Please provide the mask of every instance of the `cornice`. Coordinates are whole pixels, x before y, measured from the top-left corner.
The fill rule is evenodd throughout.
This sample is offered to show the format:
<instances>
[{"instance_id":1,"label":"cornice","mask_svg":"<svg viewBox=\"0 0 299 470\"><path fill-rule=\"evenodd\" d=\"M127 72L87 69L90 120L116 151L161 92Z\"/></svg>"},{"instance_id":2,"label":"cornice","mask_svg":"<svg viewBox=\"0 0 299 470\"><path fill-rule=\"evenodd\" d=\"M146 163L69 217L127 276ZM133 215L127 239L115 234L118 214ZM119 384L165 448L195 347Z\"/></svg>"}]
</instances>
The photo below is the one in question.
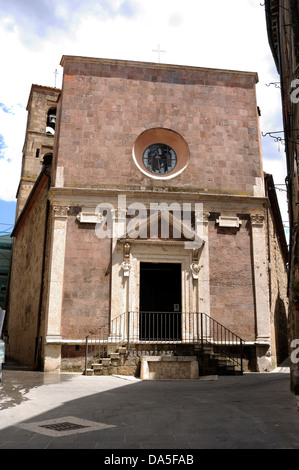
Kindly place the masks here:
<instances>
[{"instance_id":1,"label":"cornice","mask_svg":"<svg viewBox=\"0 0 299 470\"><path fill-rule=\"evenodd\" d=\"M85 57L79 56L63 55L60 64L64 68L67 61L82 63L88 63L106 65L113 66L134 67L138 67L150 69L174 71L204 72L218 74L228 74L238 76L254 76L257 84L259 80L257 72L244 71L224 69L209 68L203 67L181 65L171 64L164 64L152 62L148 62L125 60L111 59L103 58Z\"/></svg>"},{"instance_id":2,"label":"cornice","mask_svg":"<svg viewBox=\"0 0 299 470\"><path fill-rule=\"evenodd\" d=\"M39 85L35 84L32 84L28 100L26 108L27 111L29 111L29 109L32 98L33 93L36 92L40 93L49 94L49 93L56 97L56 102L61 92L61 89L52 87Z\"/></svg>"},{"instance_id":3,"label":"cornice","mask_svg":"<svg viewBox=\"0 0 299 470\"><path fill-rule=\"evenodd\" d=\"M269 201L267 197L240 195L210 193L179 191L174 192L166 191L137 190L133 189L122 190L107 188L85 188L55 187L51 187L49 193L49 199L52 201L61 201L79 203L84 199L89 199L89 202L97 204L103 197L114 201L119 196L125 195L128 199L132 199L135 197L159 201L162 199L172 199L175 201L185 202L189 201L198 202L211 202L238 203L268 207Z\"/></svg>"}]
</instances>

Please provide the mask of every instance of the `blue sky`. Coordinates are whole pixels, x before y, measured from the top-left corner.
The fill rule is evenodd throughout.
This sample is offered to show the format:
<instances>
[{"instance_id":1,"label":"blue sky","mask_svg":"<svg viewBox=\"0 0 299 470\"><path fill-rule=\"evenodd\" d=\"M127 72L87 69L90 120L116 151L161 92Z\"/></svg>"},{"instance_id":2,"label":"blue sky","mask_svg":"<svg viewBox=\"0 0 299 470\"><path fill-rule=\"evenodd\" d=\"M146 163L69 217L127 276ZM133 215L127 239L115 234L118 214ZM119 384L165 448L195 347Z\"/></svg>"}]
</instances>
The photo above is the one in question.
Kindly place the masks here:
<instances>
[{"instance_id":1,"label":"blue sky","mask_svg":"<svg viewBox=\"0 0 299 470\"><path fill-rule=\"evenodd\" d=\"M161 61L166 63L258 72L260 80L257 89L257 100L262 112L261 129L264 133L282 130L280 90L268 84L279 80L268 42L264 8L259 0L184 0L77 0L0 0L0 59L3 66L0 78L0 223L9 223L14 217L14 202L20 176L22 153L27 118L26 107L32 83L54 87L54 71L58 71L57 86L61 86L62 69L59 65L62 55L73 55L154 62L159 59L154 51L159 43L166 52L162 54ZM261 137L263 148L264 170L273 174L276 184L283 184L286 176L284 149L268 137ZM284 220L288 218L285 193L280 191L278 195Z\"/></svg>"},{"instance_id":2,"label":"blue sky","mask_svg":"<svg viewBox=\"0 0 299 470\"><path fill-rule=\"evenodd\" d=\"M15 218L16 202L12 201L11 202L0 200L0 235L7 234L11 233L12 230L14 225Z\"/></svg>"}]
</instances>

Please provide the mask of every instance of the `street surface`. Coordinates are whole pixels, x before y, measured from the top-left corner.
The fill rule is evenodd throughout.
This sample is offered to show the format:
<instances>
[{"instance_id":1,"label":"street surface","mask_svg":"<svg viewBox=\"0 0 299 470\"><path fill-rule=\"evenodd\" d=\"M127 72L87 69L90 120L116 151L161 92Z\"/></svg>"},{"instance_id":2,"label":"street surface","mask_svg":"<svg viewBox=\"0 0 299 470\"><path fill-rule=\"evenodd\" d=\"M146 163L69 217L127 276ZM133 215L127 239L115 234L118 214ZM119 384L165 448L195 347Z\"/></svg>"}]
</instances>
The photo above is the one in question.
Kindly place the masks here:
<instances>
[{"instance_id":1,"label":"street surface","mask_svg":"<svg viewBox=\"0 0 299 470\"><path fill-rule=\"evenodd\" d=\"M121 450L164 449L189 451L199 449L299 449L299 415L296 397L289 391L289 373L247 374L241 377L210 377L205 380L171 381L142 381L133 378L116 376L108 377L67 374L56 375L17 369L8 365L3 371L3 380L0 386L0 449L103 449L110 460L122 455Z\"/></svg>"}]
</instances>

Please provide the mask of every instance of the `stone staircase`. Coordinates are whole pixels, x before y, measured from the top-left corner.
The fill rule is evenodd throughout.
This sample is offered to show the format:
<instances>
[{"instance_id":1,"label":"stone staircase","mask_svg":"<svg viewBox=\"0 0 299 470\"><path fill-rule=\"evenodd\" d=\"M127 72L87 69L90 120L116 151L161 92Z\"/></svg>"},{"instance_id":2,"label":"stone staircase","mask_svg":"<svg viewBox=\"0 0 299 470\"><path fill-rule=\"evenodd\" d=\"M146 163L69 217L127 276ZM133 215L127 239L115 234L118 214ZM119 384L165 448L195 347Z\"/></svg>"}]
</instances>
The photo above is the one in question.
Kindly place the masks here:
<instances>
[{"instance_id":1,"label":"stone staircase","mask_svg":"<svg viewBox=\"0 0 299 470\"><path fill-rule=\"evenodd\" d=\"M231 375L242 375L243 372L237 366L232 360L227 357L222 353L218 353L214 352L213 347L208 344L204 346L203 350L198 351L197 355L199 363L199 376L210 375L228 376Z\"/></svg>"},{"instance_id":2,"label":"stone staircase","mask_svg":"<svg viewBox=\"0 0 299 470\"><path fill-rule=\"evenodd\" d=\"M176 336L170 327L169 312L133 312L129 311L122 314L100 328L98 336L93 337L86 337L85 375L130 375L138 377L140 373L142 356L174 356L184 358L180 362L188 362L188 358L196 356L198 363L199 376L212 375L236 375L242 374L243 362L243 347L245 343L241 338L205 313L193 312L180 313L180 322L184 322L184 341L180 335ZM148 362L169 362L169 367L175 368L170 359L164 360L157 359ZM101 350L97 354L92 353L93 344ZM150 329L144 318L152 321ZM168 325L169 331L163 330L161 325ZM185 366L181 363L181 368L176 369L181 373ZM160 366L152 364L153 369ZM87 370L88 356L90 365ZM174 359L173 363L178 363L178 359ZM89 354L89 344L91 349Z\"/></svg>"},{"instance_id":3,"label":"stone staircase","mask_svg":"<svg viewBox=\"0 0 299 470\"><path fill-rule=\"evenodd\" d=\"M127 347L123 346L119 347L116 347L114 352L107 353L107 357L103 357L97 362L92 363L90 368L86 369L85 374L90 376L95 375L100 375L104 376L111 375L116 375L139 376L140 366L140 359L143 355L133 354L128 352ZM215 353L210 345L205 345L204 349L194 348L190 354L185 354L185 358L195 355L198 361L199 376L216 375L222 376L237 375L242 375L242 373L230 359L219 353ZM168 356L171 356L171 350L169 352ZM172 352L173 357L177 355Z\"/></svg>"},{"instance_id":4,"label":"stone staircase","mask_svg":"<svg viewBox=\"0 0 299 470\"><path fill-rule=\"evenodd\" d=\"M132 365L130 360L128 363L127 359L128 351L126 347L118 347L115 352L111 352L107 354L107 357L102 358L97 362L91 364L91 368L87 369L85 375L135 375L136 365Z\"/></svg>"}]
</instances>

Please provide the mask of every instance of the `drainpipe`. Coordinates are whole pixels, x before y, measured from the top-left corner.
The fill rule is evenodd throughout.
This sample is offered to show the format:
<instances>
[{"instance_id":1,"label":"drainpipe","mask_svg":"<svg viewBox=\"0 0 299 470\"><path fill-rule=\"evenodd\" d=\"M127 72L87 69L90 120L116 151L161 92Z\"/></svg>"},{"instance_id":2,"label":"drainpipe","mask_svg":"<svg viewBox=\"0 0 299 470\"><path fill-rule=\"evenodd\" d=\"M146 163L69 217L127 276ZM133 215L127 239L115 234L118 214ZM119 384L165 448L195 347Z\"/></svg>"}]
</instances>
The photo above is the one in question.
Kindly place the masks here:
<instances>
[{"instance_id":1,"label":"drainpipe","mask_svg":"<svg viewBox=\"0 0 299 470\"><path fill-rule=\"evenodd\" d=\"M267 227L268 247L268 260L269 266L268 264L269 276L269 295L270 311L272 307L272 276L271 257L271 253L270 236L269 217L269 208L267 208Z\"/></svg>"},{"instance_id":2,"label":"drainpipe","mask_svg":"<svg viewBox=\"0 0 299 470\"><path fill-rule=\"evenodd\" d=\"M270 233L270 223L269 206L267 209L267 233L268 253L268 264L269 284L269 300L270 310L271 312L272 302L272 268L271 263L272 259L271 254ZM266 196L269 201L269 181L267 176L266 178L266 185L265 183L266 191ZM270 186L270 190L272 189Z\"/></svg>"}]
</instances>

